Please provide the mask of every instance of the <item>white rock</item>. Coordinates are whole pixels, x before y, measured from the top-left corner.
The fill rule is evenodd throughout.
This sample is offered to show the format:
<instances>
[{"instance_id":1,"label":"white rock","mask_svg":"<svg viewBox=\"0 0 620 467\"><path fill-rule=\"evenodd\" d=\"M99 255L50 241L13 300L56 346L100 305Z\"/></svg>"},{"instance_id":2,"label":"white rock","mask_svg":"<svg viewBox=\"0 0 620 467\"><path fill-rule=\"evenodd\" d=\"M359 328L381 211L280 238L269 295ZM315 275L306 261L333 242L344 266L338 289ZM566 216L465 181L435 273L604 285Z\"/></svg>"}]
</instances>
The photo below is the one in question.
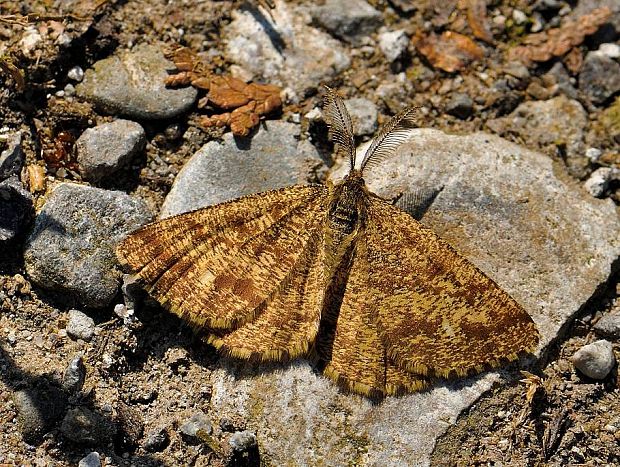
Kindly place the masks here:
<instances>
[{"instance_id":1,"label":"white rock","mask_svg":"<svg viewBox=\"0 0 620 467\"><path fill-rule=\"evenodd\" d=\"M599 380L604 379L609 373L615 365L615 358L612 345L608 340L600 340L584 346L575 353L571 358L571 360L576 368L588 377Z\"/></svg>"},{"instance_id":2,"label":"white rock","mask_svg":"<svg viewBox=\"0 0 620 467\"><path fill-rule=\"evenodd\" d=\"M613 43L604 43L599 46L598 51L603 54L610 58L616 59L620 57L620 45Z\"/></svg>"},{"instance_id":3,"label":"white rock","mask_svg":"<svg viewBox=\"0 0 620 467\"><path fill-rule=\"evenodd\" d=\"M389 62L393 62L402 57L407 49L409 42L407 35L404 30L398 30L381 33L379 36L379 47Z\"/></svg>"},{"instance_id":4,"label":"white rock","mask_svg":"<svg viewBox=\"0 0 620 467\"><path fill-rule=\"evenodd\" d=\"M610 182L612 177L613 169L608 167L601 167L594 171L586 181L585 180L584 186L587 191L593 196L598 198L603 196Z\"/></svg>"}]
</instances>

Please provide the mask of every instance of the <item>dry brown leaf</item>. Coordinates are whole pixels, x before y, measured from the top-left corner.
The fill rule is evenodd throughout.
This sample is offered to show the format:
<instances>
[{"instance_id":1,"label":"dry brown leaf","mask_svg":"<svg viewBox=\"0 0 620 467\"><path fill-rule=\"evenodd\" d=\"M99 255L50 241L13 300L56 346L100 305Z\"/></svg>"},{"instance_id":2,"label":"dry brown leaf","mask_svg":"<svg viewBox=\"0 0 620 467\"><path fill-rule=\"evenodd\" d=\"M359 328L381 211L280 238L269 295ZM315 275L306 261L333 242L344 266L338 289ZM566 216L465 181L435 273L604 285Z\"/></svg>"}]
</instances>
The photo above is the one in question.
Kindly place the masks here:
<instances>
[{"instance_id":1,"label":"dry brown leaf","mask_svg":"<svg viewBox=\"0 0 620 467\"><path fill-rule=\"evenodd\" d=\"M584 40L586 36L594 33L607 21L611 14L611 10L606 7L602 7L594 10L589 14L583 16L575 20L565 22L561 27L538 33L527 36L524 40L524 45L518 46L509 50L508 55L509 60L518 60L529 66L534 62L544 62L554 57L561 57L575 47L581 44Z\"/></svg>"},{"instance_id":2,"label":"dry brown leaf","mask_svg":"<svg viewBox=\"0 0 620 467\"><path fill-rule=\"evenodd\" d=\"M427 36L417 35L414 39L414 44L417 49L434 67L449 72L461 70L471 62L479 60L483 57L483 49L468 37L461 34L450 31L446 31L440 36L433 33Z\"/></svg>"},{"instance_id":3,"label":"dry brown leaf","mask_svg":"<svg viewBox=\"0 0 620 467\"><path fill-rule=\"evenodd\" d=\"M486 13L487 9L487 4L486 0L467 0L467 20L472 32L475 37L493 45L494 41Z\"/></svg>"},{"instance_id":4,"label":"dry brown leaf","mask_svg":"<svg viewBox=\"0 0 620 467\"><path fill-rule=\"evenodd\" d=\"M235 136L247 136L252 128L259 124L260 116L271 112L281 107L282 103L280 97L281 88L273 85L251 83L229 76L214 75L205 63L201 61L197 54L185 47L181 47L166 53L167 58L172 59L180 73L169 76L166 80L166 84L173 87L191 84L194 87L208 91L207 96L199 101L198 107L205 107L209 105L225 110L233 110L224 113L203 117L198 121L204 127L222 127L229 126Z\"/></svg>"}]
</instances>

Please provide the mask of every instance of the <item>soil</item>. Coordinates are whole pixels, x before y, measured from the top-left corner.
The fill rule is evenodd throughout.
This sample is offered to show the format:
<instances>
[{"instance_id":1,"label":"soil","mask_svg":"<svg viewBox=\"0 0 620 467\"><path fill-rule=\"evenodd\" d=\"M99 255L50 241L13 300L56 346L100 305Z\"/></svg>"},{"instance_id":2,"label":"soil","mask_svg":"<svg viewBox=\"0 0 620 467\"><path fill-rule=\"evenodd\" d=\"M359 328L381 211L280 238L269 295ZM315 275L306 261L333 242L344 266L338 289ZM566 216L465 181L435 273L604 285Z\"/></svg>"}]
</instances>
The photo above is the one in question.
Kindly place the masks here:
<instances>
[{"instance_id":1,"label":"soil","mask_svg":"<svg viewBox=\"0 0 620 467\"><path fill-rule=\"evenodd\" d=\"M9 248L0 250L0 465L75 465L92 450L102 455L104 465L256 465L260 454L238 458L227 443L233 432L245 429L244 420L218 420L206 442L192 442L180 436L178 427L199 410L207 411L211 390L206 377L217 364L217 352L205 345L179 320L149 301L137 311L137 320L127 325L109 309L88 312L97 322L97 331L89 343L66 336L67 311L76 306L51 292L38 289L28 281L21 254L26 238L21 238ZM85 69L117 50L143 41L170 46L180 43L198 52L210 51L216 73L225 73L230 66L220 37L240 3L226 0L179 1L159 0L83 1L13 0L0 2L0 15L40 14L26 22L0 21L0 59L23 71L25 83L21 90L5 68L0 76L0 112L3 127L24 130L25 164L43 167L49 179L83 182L76 167L71 145L84 129L110 119L78 101L68 104L53 96L68 84L67 73L75 64ZM432 465L620 465L620 394L617 370L603 381L593 381L576 372L568 358L581 346L594 340L592 325L604 314L620 306L619 276L615 274L558 339L525 383L498 387L469 409L437 444ZM464 120L446 113L450 90L469 94L476 103L490 102L489 88L481 88L472 77L483 72L490 83L502 75L503 51L527 32L514 26L494 35L495 47L487 47L485 58L455 73L440 72L414 52L401 66L412 84L399 99L383 101L374 92L379 84L392 81L395 75L379 49L355 48L351 69L325 82L347 97L364 97L377 103L382 121L405 105L422 105L421 125L450 132L467 133L486 129L487 120L510 113L519 102L535 99L532 86L518 86ZM105 426L116 426L90 446L76 444L63 435L58 424L38 440L23 440L13 394L23 388L60 384L69 360L82 354L87 370L86 385L79 394L69 396L69 406L88 406ZM144 158L109 188L122 189L146 200L156 212L183 164L202 144L221 135L221 130L200 130L186 114L175 121L144 122L148 140ZM423 2L409 14L384 0L372 0L390 30L403 29L411 36L431 25L439 31L448 25L467 33L467 23L454 21L456 2ZM587 105L589 120L584 139L606 149L612 160L616 141L602 138L597 126L603 108ZM278 118L290 120L320 104L320 96L313 93L296 105L286 104ZM489 2L507 18L516 9L531 13L534 1L502 0ZM145 437L163 427L170 439L165 448L151 453L144 448ZM45 38L30 54L24 54L22 41L30 28L37 28ZM543 76L550 66L544 64L531 68L531 82L545 87ZM71 39L70 47L58 47L53 39L64 32ZM331 148L324 135L316 134L315 141L326 154ZM618 203L620 187L612 186L606 195ZM34 192L35 206L40 207L45 200L43 192ZM596 38L583 45L583 52L597 48ZM41 19L46 15L60 15L57 21ZM169 138L175 130L185 137ZM599 166L590 163L588 173ZM561 159L561 153L548 155ZM614 341L617 356L620 345Z\"/></svg>"}]
</instances>

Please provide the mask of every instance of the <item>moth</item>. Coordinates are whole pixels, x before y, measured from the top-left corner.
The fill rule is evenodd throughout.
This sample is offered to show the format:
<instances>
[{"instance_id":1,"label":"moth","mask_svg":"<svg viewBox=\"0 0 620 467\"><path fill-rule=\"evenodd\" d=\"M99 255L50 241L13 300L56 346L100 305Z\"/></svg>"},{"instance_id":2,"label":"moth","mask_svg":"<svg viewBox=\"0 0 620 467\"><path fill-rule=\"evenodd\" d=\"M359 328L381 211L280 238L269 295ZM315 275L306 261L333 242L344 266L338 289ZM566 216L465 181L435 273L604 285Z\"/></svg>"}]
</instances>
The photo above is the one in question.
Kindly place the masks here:
<instances>
[{"instance_id":1,"label":"moth","mask_svg":"<svg viewBox=\"0 0 620 467\"><path fill-rule=\"evenodd\" d=\"M298 185L243 197L152 223L129 235L117 248L118 259L162 305L201 332L207 341L228 356L259 361L283 361L306 355L313 358L325 374L347 390L374 398L416 391L428 386L434 378L462 377L517 359L521 353L534 351L538 341L537 327L524 309L500 287L431 230L367 188L362 174L392 155L414 126L415 109L406 109L392 118L374 139L357 168L352 122L342 99L333 90L326 89L324 112L337 153L347 159L351 169L341 182L326 185Z\"/></svg>"}]
</instances>

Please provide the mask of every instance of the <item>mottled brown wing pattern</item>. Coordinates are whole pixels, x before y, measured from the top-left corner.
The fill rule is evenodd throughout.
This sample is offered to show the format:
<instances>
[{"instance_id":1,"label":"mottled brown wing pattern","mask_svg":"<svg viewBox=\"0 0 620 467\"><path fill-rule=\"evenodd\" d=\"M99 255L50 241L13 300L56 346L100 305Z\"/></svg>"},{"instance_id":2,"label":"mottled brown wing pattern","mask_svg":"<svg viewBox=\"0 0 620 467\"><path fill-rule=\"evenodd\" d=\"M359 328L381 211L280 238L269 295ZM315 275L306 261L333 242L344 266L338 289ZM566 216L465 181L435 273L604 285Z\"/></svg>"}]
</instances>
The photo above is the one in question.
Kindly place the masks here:
<instances>
[{"instance_id":1,"label":"mottled brown wing pattern","mask_svg":"<svg viewBox=\"0 0 620 467\"><path fill-rule=\"evenodd\" d=\"M249 321L285 280L303 253L314 232L320 230L323 216L326 188L318 185L310 186L295 186L240 198L230 202L180 215L146 226L130 236L118 246L117 255L123 264L133 272L151 294L167 308L196 327L232 328Z\"/></svg>"},{"instance_id":2,"label":"mottled brown wing pattern","mask_svg":"<svg viewBox=\"0 0 620 467\"><path fill-rule=\"evenodd\" d=\"M342 275L336 279L332 296L327 297L331 302L326 303L320 332L316 344L316 352L319 360L325 363L324 373L342 386L351 391L375 398L420 390L429 384L425 377L408 373L397 367L387 355L387 349L378 335L376 312L378 305L377 297L370 293L368 289L370 269L366 242L363 233L355 245L348 274L346 270L341 271Z\"/></svg>"},{"instance_id":3,"label":"mottled brown wing pattern","mask_svg":"<svg viewBox=\"0 0 620 467\"><path fill-rule=\"evenodd\" d=\"M538 341L536 326L523 308L494 282L434 233L397 208L374 197L370 203L366 236L368 244L370 271L369 294L378 297L377 321L380 339L388 348L388 354L399 367L416 374L444 377L482 371L486 367L496 367L504 360L516 360L519 353L533 351Z\"/></svg>"},{"instance_id":4,"label":"mottled brown wing pattern","mask_svg":"<svg viewBox=\"0 0 620 467\"><path fill-rule=\"evenodd\" d=\"M325 288L323 235L320 229L310 239L300 259L292 270L288 278L274 294L254 320L230 332L212 333L207 340L225 354L240 358L263 361L280 361L292 359L307 352L316 337L318 331Z\"/></svg>"}]
</instances>

